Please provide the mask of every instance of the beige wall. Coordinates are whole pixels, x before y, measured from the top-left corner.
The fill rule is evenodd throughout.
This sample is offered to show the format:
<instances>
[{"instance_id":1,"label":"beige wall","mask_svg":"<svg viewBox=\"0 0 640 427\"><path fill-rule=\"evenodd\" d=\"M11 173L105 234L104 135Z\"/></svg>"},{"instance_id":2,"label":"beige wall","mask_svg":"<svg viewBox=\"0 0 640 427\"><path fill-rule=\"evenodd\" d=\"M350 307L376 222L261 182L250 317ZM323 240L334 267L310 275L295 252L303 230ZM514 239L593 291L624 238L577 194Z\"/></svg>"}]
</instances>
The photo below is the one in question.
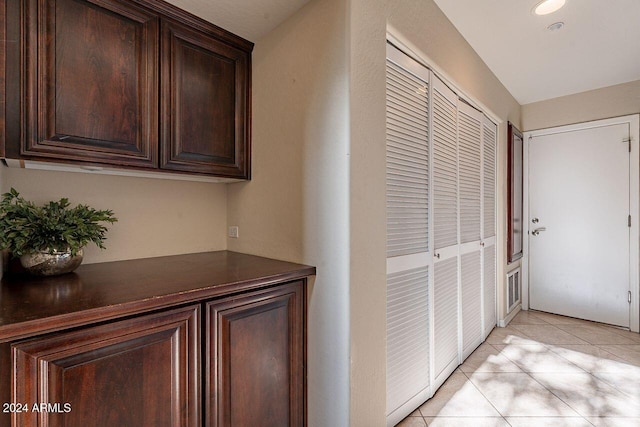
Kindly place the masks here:
<instances>
[{"instance_id":1,"label":"beige wall","mask_svg":"<svg viewBox=\"0 0 640 427\"><path fill-rule=\"evenodd\" d=\"M255 44L253 76L253 181L229 186L228 223L240 227L240 239L228 239L229 249L317 265L318 274L310 299L309 332L309 422L311 426L382 426L386 424L386 359L385 144L385 41L388 22L398 34L436 63L451 79L500 118L499 163L499 205L504 207L505 193L506 120L520 123L520 107L434 4L429 1L339 0L314 0L282 25ZM504 208L499 213L499 242L504 241ZM506 261L499 265L499 277L503 280ZM506 260L504 245L498 246L500 259Z\"/></svg>"},{"instance_id":2,"label":"beige wall","mask_svg":"<svg viewBox=\"0 0 640 427\"><path fill-rule=\"evenodd\" d=\"M74 204L82 203L98 209L112 209L119 221L110 227L105 244L107 249L103 251L91 244L86 249L84 262L89 263L226 249L226 188L224 184L201 183L155 179L111 176L79 173L44 171L0 167L0 184L3 193L13 186L24 197L37 203L41 203L66 197Z\"/></svg>"},{"instance_id":3,"label":"beige wall","mask_svg":"<svg viewBox=\"0 0 640 427\"><path fill-rule=\"evenodd\" d=\"M355 427L372 427L385 425L386 411L386 138L386 23L383 0L352 0L350 14L350 111L351 115L350 218L350 265L351 371L350 426Z\"/></svg>"},{"instance_id":4,"label":"beige wall","mask_svg":"<svg viewBox=\"0 0 640 427\"><path fill-rule=\"evenodd\" d=\"M313 0L291 18L256 43L253 58L253 178L251 182L223 185L3 169L2 189L14 186L28 197L43 201L65 195L76 201L113 209L121 220L110 232L106 252L89 251L88 262L215 249L227 249L316 265L319 271L309 297L308 389L310 426L384 426L386 409L385 147L385 37L388 28L440 68L453 82L492 111L502 122L499 129L499 206L505 206L506 120L520 124L520 107L431 0ZM240 239L225 239L225 225L239 225ZM505 209L499 209L499 242L504 242ZM498 274L504 280L505 249L500 243Z\"/></svg>"},{"instance_id":5,"label":"beige wall","mask_svg":"<svg viewBox=\"0 0 640 427\"><path fill-rule=\"evenodd\" d=\"M346 16L346 3L342 0L314 0L269 34L256 42L253 57L253 136L252 182L230 184L228 192L228 223L239 226L239 239L228 239L228 249L309 264L317 267L317 276L309 297L308 326L308 406L309 426L348 426L349 384L349 337L348 180L348 86Z\"/></svg>"},{"instance_id":6,"label":"beige wall","mask_svg":"<svg viewBox=\"0 0 640 427\"><path fill-rule=\"evenodd\" d=\"M640 113L640 79L632 82L603 88L524 105L522 107L522 131L527 131L594 120Z\"/></svg>"},{"instance_id":7,"label":"beige wall","mask_svg":"<svg viewBox=\"0 0 640 427\"><path fill-rule=\"evenodd\" d=\"M351 426L385 426L385 297L385 192L384 188L385 170L385 34L387 29L442 72L461 89L486 107L503 122L499 126L498 173L498 206L502 206L498 218L498 271L499 287L503 288L506 259L504 244L506 186L506 121L520 124L520 106L457 31L432 0L351 0L350 61L351 149L350 199L351 325ZM504 301L500 311L504 313Z\"/></svg>"},{"instance_id":8,"label":"beige wall","mask_svg":"<svg viewBox=\"0 0 640 427\"><path fill-rule=\"evenodd\" d=\"M253 181L229 186L228 225L239 225L240 239L229 239L229 249L318 265L318 275L310 300L309 383L310 425L327 426L369 426L384 425L386 403L385 354L385 257L385 69L386 7L385 2L351 1L348 42L350 68L348 88L345 81L344 10L337 0L315 0L275 31L255 43L253 75ZM519 106L474 54L466 58L464 53L449 66L477 69L490 88L475 87L481 99L506 118L519 122ZM395 17L399 29L410 17L409 32L423 28L425 18L436 23L452 37L457 37L457 44L443 46L437 53L444 53L457 46L464 48L467 56L473 52L443 17L433 3L412 2L401 17ZM346 140L347 113L350 117L350 147ZM351 94L349 111L345 110L347 91ZM350 331L349 351L343 341ZM350 396L344 392L348 386L350 381ZM348 359L351 371L344 365Z\"/></svg>"}]
</instances>

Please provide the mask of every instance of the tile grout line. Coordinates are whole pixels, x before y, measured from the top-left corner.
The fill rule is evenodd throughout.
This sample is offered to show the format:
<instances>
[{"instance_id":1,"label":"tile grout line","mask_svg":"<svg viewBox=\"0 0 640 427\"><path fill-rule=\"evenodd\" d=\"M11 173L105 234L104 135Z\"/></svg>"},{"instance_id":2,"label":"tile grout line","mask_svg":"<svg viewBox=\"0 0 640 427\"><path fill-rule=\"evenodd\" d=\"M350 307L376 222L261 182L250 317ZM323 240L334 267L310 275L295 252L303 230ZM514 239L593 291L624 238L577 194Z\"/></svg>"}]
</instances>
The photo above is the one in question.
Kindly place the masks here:
<instances>
[{"instance_id":1,"label":"tile grout line","mask_svg":"<svg viewBox=\"0 0 640 427\"><path fill-rule=\"evenodd\" d=\"M587 374L591 379L602 383L619 393L623 395L629 396L629 394L619 389L616 385L598 377L591 372L587 371L588 367L584 368L570 360L562 354L558 353L553 349L560 348L564 345L575 345L584 346L584 348L596 349L600 352L618 359L613 361L619 363L623 362L635 366L639 365L628 359L601 347L615 345L623 347L632 346L640 346L640 340L637 341L625 335L628 331L612 329L601 327L596 323L585 321L584 325L580 322L572 323L560 323L556 324L548 322L544 319L535 315L535 310L530 316L541 323L511 323L506 327L512 327L521 338L531 340L542 346L545 351L565 361L567 364L577 368L576 374ZM574 343L566 344L552 344L538 341L528 335L519 328L519 326L550 326L555 327L551 331L555 330L561 333L565 333L585 344L578 344ZM574 326L586 328L595 326L602 331L624 338L630 342L622 344L593 344L575 334L569 330L565 330L564 327L569 327ZM528 372L522 369L513 359L502 353L500 349L496 348L497 345L505 345L504 340L499 344L493 344L486 340L480 345L485 344L490 348L515 365L521 372L504 372L513 374L518 373L524 373L531 379L549 393L563 403L575 413L575 415L569 416L563 416L557 415L551 417L566 418L577 418L581 419L591 426L596 425L588 419L586 415L582 415L560 396L543 384L532 375L538 372ZM498 409L470 378L476 373L477 368L471 372L465 372L458 367L452 374L456 372L462 373L466 379L473 387L495 411L507 426L513 426L508 420L506 415L502 414ZM427 418L418 407L418 413L424 424L428 426ZM434 420L447 418L449 417L428 416ZM499 418L488 416L473 417L474 418ZM496 372L486 372L495 375L503 372L500 371ZM544 315L564 317L559 315L555 315L550 313ZM506 346L513 345L519 345L506 343ZM594 415L592 418L603 418ZM535 416L526 418L537 418ZM572 351L568 347L567 350ZM636 349L628 349L634 351Z\"/></svg>"},{"instance_id":2,"label":"tile grout line","mask_svg":"<svg viewBox=\"0 0 640 427\"><path fill-rule=\"evenodd\" d=\"M531 375L533 373L522 370L527 375L542 387L550 393L557 398L573 411L575 412L577 416L583 419L590 424L593 424L583 416L574 408L567 402ZM577 365L572 362L561 355L554 352L549 346L553 344L540 343L546 350L558 356L566 361L570 364L593 377L593 376ZM575 337L575 336L557 327L556 325L550 324L550 325L559 330L570 334ZM505 355L510 360L515 363L512 359ZM523 332L522 332L525 336L527 335ZM577 337L576 338L581 339Z\"/></svg>"},{"instance_id":3,"label":"tile grout line","mask_svg":"<svg viewBox=\"0 0 640 427\"><path fill-rule=\"evenodd\" d=\"M467 378L468 382L482 395L485 399L495 410L506 423L510 426L512 425L506 420L505 415L500 412L500 411L489 399L473 382L469 376L466 372L461 371Z\"/></svg>"},{"instance_id":4,"label":"tile grout line","mask_svg":"<svg viewBox=\"0 0 640 427\"><path fill-rule=\"evenodd\" d=\"M558 327L560 330L586 342L588 346L597 348L601 351L624 360L628 363L634 365L636 365L626 358L610 352L601 346L620 345L624 346L627 345L634 345L632 344L593 344L564 329ZM597 381L601 381L623 395L634 397L629 395L626 391L620 390L618 386L596 376L591 372L589 372L576 365L562 355L557 353L551 348L544 344L550 351L559 356L580 369L584 370L584 371ZM613 331L607 331L605 327L601 327L595 322L591 322L585 320L585 322L589 322L585 326L596 326L607 332L611 332ZM571 407L568 403L563 401L564 403ZM561 400L562 400L559 396L555 396ZM614 333L615 335L621 336L621 335ZM574 326L572 325L563 325L566 326ZM574 325L577 326L584 326L582 325Z\"/></svg>"},{"instance_id":5,"label":"tile grout line","mask_svg":"<svg viewBox=\"0 0 640 427\"><path fill-rule=\"evenodd\" d=\"M567 402L531 375L532 373L524 370L512 359L505 355L504 356L521 369L521 371L562 402L573 411L574 411L577 416L585 421L590 424L593 425L590 421L583 416L574 408ZM559 357L563 359L568 363L572 365L587 374L596 379L593 375L572 362L561 355L556 353L549 347L554 344L539 343L548 351ZM567 333L583 341L582 339L558 327L557 325L551 324L547 322L547 324L552 326L556 329ZM525 334L522 330L521 332L514 324L514 328L524 335L524 336L534 340L534 339ZM588 343L589 346L593 344ZM495 349L499 351L501 350Z\"/></svg>"},{"instance_id":6,"label":"tile grout line","mask_svg":"<svg viewBox=\"0 0 640 427\"><path fill-rule=\"evenodd\" d=\"M629 395L623 392L613 385L605 381L600 379L563 356L563 355L554 352L551 346L564 345L562 344L555 344L540 343L549 351L558 356L579 369L597 381L601 381L615 390L625 395ZM572 410L581 418L591 425L595 426L591 421L581 414L560 396L559 396L531 375L531 372L522 371L525 373L550 393L560 400ZM569 331L559 327L564 325L553 324L546 322L557 329L566 333L580 340L585 342L587 346L596 347L602 351L604 351L617 357L623 358L619 356L602 349L599 345L590 343ZM516 327L514 328L523 334L523 335L528 336ZM570 324L569 324L563 326L575 326ZM515 363L512 359L505 355L510 360ZM574 325L578 327L583 325ZM571 345L570 343L565 345Z\"/></svg>"}]
</instances>

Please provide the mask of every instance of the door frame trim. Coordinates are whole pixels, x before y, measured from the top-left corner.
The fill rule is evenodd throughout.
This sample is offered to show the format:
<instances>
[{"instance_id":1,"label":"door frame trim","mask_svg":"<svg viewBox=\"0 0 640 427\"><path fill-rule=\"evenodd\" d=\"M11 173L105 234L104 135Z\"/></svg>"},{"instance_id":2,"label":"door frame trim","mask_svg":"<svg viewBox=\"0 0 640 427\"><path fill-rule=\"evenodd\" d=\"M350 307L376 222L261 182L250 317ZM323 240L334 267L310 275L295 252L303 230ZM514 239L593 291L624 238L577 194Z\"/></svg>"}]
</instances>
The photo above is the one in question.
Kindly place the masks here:
<instances>
[{"instance_id":1,"label":"door frame trim","mask_svg":"<svg viewBox=\"0 0 640 427\"><path fill-rule=\"evenodd\" d=\"M522 309L529 310L529 173L529 146L531 137L548 135L620 124L628 124L630 129L631 144L630 173L630 213L632 217L632 223L630 231L629 274L632 297L630 308L630 330L634 332L640 332L640 196L640 114L630 115L586 122L523 132L524 137L523 182L523 249L522 272Z\"/></svg>"}]
</instances>

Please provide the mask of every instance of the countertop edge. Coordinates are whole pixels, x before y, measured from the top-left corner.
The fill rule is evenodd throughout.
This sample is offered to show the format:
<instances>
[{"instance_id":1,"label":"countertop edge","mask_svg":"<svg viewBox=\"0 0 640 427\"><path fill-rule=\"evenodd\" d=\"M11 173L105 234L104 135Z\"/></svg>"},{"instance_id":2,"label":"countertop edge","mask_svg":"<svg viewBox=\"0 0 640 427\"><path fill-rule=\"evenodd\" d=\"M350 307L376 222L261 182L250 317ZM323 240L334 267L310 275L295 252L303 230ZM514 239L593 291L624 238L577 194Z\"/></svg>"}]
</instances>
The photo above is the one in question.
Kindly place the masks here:
<instances>
[{"instance_id":1,"label":"countertop edge","mask_svg":"<svg viewBox=\"0 0 640 427\"><path fill-rule=\"evenodd\" d=\"M111 305L86 309L35 319L0 325L0 343L22 339L44 334L127 317L146 312L164 309L170 307L205 301L213 298L266 288L278 283L304 279L317 273L315 267L299 264L297 269L228 283L205 286L199 286L194 289Z\"/></svg>"}]
</instances>

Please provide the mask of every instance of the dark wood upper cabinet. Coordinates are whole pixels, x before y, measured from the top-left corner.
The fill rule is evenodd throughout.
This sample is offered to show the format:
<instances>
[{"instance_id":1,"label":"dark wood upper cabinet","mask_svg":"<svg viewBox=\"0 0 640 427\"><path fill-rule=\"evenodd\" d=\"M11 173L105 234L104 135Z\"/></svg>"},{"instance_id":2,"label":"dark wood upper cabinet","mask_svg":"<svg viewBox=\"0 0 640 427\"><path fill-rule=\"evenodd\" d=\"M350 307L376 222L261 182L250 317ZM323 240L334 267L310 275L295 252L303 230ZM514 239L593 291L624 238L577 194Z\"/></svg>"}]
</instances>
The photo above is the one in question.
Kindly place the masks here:
<instances>
[{"instance_id":1,"label":"dark wood upper cabinet","mask_svg":"<svg viewBox=\"0 0 640 427\"><path fill-rule=\"evenodd\" d=\"M12 158L104 165L245 179L250 178L250 69L253 44L160 0L7 0L5 8L0 8L1 33L7 35L0 67L6 82L0 89L0 105L8 107L0 120L0 155Z\"/></svg>"},{"instance_id":2,"label":"dark wood upper cabinet","mask_svg":"<svg viewBox=\"0 0 640 427\"><path fill-rule=\"evenodd\" d=\"M26 59L26 136L21 154L75 160L88 160L113 164L152 167L157 167L158 101L158 16L131 3L111 0L90 1L70 0L29 0L24 5Z\"/></svg>"},{"instance_id":3,"label":"dark wood upper cabinet","mask_svg":"<svg viewBox=\"0 0 640 427\"><path fill-rule=\"evenodd\" d=\"M247 140L249 132L248 103L248 87L250 55L244 51L221 42L213 37L205 35L179 23L162 22L162 89L161 96L162 114L161 143L162 159L161 168L166 169L207 173L231 177L248 178Z\"/></svg>"}]
</instances>

